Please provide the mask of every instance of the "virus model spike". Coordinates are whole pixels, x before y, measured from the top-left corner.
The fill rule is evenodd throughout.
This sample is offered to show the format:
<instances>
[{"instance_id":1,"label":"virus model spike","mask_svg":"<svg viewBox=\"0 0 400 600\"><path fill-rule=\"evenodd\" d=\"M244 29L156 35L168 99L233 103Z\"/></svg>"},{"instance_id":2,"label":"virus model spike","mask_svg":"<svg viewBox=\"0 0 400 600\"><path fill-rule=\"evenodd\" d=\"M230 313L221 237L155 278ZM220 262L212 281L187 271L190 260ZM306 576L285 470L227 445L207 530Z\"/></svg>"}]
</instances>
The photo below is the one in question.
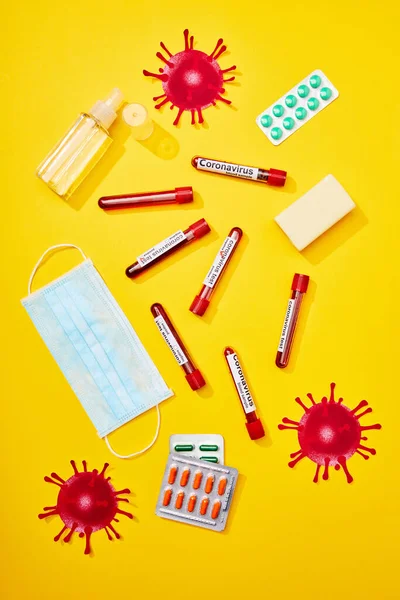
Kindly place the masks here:
<instances>
[{"instance_id":1,"label":"virus model spike","mask_svg":"<svg viewBox=\"0 0 400 600\"><path fill-rule=\"evenodd\" d=\"M230 82L234 80L234 76L224 79L224 73L236 70L236 65L222 70L216 60L228 49L223 43L223 38L219 39L212 53L208 54L193 48L194 40L193 36L189 36L188 28L184 32L185 50L172 55L163 42L159 43L162 49L167 55L167 59L160 51L155 55L166 65L159 69L160 74L144 70L143 75L161 79L164 92L162 96L154 98L154 102L162 97L166 99L154 106L158 110L169 101L172 107L178 107L178 114L173 123L177 126L184 111L189 111L191 115L191 124L195 124L195 115L197 111L198 123L203 123L202 111L218 101L231 104L229 100L221 96L225 91L223 87L223 82Z\"/></svg>"},{"instance_id":2,"label":"virus model spike","mask_svg":"<svg viewBox=\"0 0 400 600\"><path fill-rule=\"evenodd\" d=\"M356 453L360 454L366 460L370 457L361 451L367 452L372 455L376 454L375 449L364 446L359 441L368 439L360 435L362 431L382 428L380 424L361 426L358 419L373 410L369 408L357 415L358 411L368 405L367 401L363 400L352 410L343 404L343 398L334 399L335 383L331 383L329 400L324 396L319 404L315 402L312 394L306 394L312 404L309 408L298 397L294 400L303 408L304 413L299 422L284 417L278 426L279 430L288 429L297 429L300 449L289 456L293 459L287 464L292 468L306 456L318 465L313 480L317 484L321 467L323 467L322 479L326 481L329 477L329 467L334 467L336 471L342 468L348 483L352 482L353 478L349 472L346 462Z\"/></svg>"},{"instance_id":3,"label":"virus model spike","mask_svg":"<svg viewBox=\"0 0 400 600\"><path fill-rule=\"evenodd\" d=\"M118 502L129 502L124 498L119 498L120 494L129 494L130 490L126 488L116 491L105 476L106 471L109 465L105 463L101 473L96 470L88 471L86 461L83 461L83 471L78 471L75 461L71 460L71 464L74 474L66 481L54 473L43 479L47 482L60 486L56 506L44 507L44 513L38 515L40 519L46 518L53 515L59 515L64 525L60 532L53 539L57 542L68 529L69 531L62 541L68 542L75 531L81 537L86 537L85 549L84 553L89 555L91 550L90 543L91 535L101 529L105 529L109 540L113 539L110 533L111 530L118 540L121 535L112 527L111 521L117 521L116 514L121 514L133 519L132 514L118 508Z\"/></svg>"}]
</instances>

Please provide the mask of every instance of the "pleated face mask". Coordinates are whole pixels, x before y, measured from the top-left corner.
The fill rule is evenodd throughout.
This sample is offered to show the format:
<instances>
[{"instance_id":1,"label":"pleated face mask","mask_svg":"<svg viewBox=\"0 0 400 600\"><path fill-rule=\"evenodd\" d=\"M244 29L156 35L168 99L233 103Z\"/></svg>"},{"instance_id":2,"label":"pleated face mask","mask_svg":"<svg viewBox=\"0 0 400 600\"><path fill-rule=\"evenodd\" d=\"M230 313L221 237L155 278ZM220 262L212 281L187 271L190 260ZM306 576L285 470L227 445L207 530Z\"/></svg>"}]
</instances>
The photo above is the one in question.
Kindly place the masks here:
<instances>
[{"instance_id":1,"label":"pleated face mask","mask_svg":"<svg viewBox=\"0 0 400 600\"><path fill-rule=\"evenodd\" d=\"M100 437L104 438L111 452L121 458L128 458L142 453L152 446L157 438L160 425L159 403L173 395L150 358L134 330L91 261L80 248L71 244L50 247L41 257L33 270L28 286L28 295L22 303L39 333L95 427ZM152 442L142 450L126 456L118 455L110 446L107 435L144 412L156 406L158 414L157 431ZM84 259L82 263L51 283L32 293L31 288L34 276L45 256L52 250L72 246L80 251Z\"/></svg>"}]
</instances>

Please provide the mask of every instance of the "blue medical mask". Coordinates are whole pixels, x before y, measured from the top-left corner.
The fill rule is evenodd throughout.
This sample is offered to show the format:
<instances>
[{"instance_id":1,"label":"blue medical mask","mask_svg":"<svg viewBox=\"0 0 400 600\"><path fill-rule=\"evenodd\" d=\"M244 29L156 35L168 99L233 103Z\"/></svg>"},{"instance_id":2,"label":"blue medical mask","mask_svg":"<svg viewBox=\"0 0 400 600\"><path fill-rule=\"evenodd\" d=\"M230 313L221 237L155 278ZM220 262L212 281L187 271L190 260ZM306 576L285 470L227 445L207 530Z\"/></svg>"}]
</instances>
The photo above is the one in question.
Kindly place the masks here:
<instances>
[{"instance_id":1,"label":"blue medical mask","mask_svg":"<svg viewBox=\"0 0 400 600\"><path fill-rule=\"evenodd\" d=\"M157 438L160 425L159 403L173 395L172 391L168 388L131 325L93 264L78 247L71 244L62 244L48 249L39 260L32 273L28 286L28 295L22 302L35 326L101 437L105 439L110 451L120 458L128 458L142 453L152 446ZM158 413L158 422L155 436L151 444L142 450L126 456L117 455L111 447L106 436L137 416L156 406ZM31 285L36 272L47 253L61 247L73 247L81 252L84 262L54 281L31 294Z\"/></svg>"}]
</instances>

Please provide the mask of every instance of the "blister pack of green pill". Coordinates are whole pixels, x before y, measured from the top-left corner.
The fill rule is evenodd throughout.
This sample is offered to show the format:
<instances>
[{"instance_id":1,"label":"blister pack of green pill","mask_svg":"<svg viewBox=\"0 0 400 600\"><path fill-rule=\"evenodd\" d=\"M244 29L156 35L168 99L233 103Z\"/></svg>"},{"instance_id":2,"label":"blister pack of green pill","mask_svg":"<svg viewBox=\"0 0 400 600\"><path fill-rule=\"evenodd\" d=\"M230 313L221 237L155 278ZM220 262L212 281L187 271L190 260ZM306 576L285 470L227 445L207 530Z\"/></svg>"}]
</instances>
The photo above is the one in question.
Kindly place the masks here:
<instances>
[{"instance_id":1,"label":"blister pack of green pill","mask_svg":"<svg viewBox=\"0 0 400 600\"><path fill-rule=\"evenodd\" d=\"M170 436L169 448L171 453L179 454L187 457L191 457L209 462L224 464L224 438L219 434L174 434Z\"/></svg>"},{"instance_id":2,"label":"blister pack of green pill","mask_svg":"<svg viewBox=\"0 0 400 600\"><path fill-rule=\"evenodd\" d=\"M274 145L279 145L291 135L322 110L331 103L339 96L339 92L321 70L315 70L308 76L260 114L256 120L257 125Z\"/></svg>"}]
</instances>

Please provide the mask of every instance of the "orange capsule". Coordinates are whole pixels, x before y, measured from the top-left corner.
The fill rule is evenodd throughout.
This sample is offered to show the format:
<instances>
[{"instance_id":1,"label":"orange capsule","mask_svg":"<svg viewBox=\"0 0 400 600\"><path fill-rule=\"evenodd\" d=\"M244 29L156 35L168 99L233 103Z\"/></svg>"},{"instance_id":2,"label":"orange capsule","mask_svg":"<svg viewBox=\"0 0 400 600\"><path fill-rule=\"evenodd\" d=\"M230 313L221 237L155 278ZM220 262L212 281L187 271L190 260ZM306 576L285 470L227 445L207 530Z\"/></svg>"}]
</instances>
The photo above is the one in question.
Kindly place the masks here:
<instances>
[{"instance_id":1,"label":"orange capsule","mask_svg":"<svg viewBox=\"0 0 400 600\"><path fill-rule=\"evenodd\" d=\"M185 496L184 492L179 492L176 498L175 504L175 508L177 509L181 509L183 504L184 496Z\"/></svg>"},{"instance_id":2,"label":"orange capsule","mask_svg":"<svg viewBox=\"0 0 400 600\"><path fill-rule=\"evenodd\" d=\"M214 503L212 511L211 516L213 519L217 519L218 515L219 515L221 506L221 502L218 500L214 502Z\"/></svg>"},{"instance_id":3,"label":"orange capsule","mask_svg":"<svg viewBox=\"0 0 400 600\"><path fill-rule=\"evenodd\" d=\"M209 503L209 500L206 496L202 501L200 507L200 513L201 515L205 515L207 511Z\"/></svg>"},{"instance_id":4,"label":"orange capsule","mask_svg":"<svg viewBox=\"0 0 400 600\"><path fill-rule=\"evenodd\" d=\"M184 487L187 485L190 475L190 470L189 468L185 468L183 472L181 477L180 484L183 488Z\"/></svg>"},{"instance_id":5,"label":"orange capsule","mask_svg":"<svg viewBox=\"0 0 400 600\"><path fill-rule=\"evenodd\" d=\"M196 504L196 495L194 494L190 496L187 509L189 512L193 512Z\"/></svg>"},{"instance_id":6,"label":"orange capsule","mask_svg":"<svg viewBox=\"0 0 400 600\"><path fill-rule=\"evenodd\" d=\"M201 471L196 471L193 483L193 488L195 489L199 489L202 479L203 476Z\"/></svg>"},{"instance_id":7,"label":"orange capsule","mask_svg":"<svg viewBox=\"0 0 400 600\"><path fill-rule=\"evenodd\" d=\"M175 483L176 478L178 469L177 469L176 465L172 465L169 474L168 483L172 485Z\"/></svg>"},{"instance_id":8,"label":"orange capsule","mask_svg":"<svg viewBox=\"0 0 400 600\"><path fill-rule=\"evenodd\" d=\"M168 488L165 491L163 499L163 506L168 506L170 503L172 495L172 489Z\"/></svg>"},{"instance_id":9,"label":"orange capsule","mask_svg":"<svg viewBox=\"0 0 400 600\"><path fill-rule=\"evenodd\" d=\"M219 481L218 490L218 494L222 496L224 494L226 489L227 481L226 477L221 477Z\"/></svg>"},{"instance_id":10,"label":"orange capsule","mask_svg":"<svg viewBox=\"0 0 400 600\"><path fill-rule=\"evenodd\" d=\"M212 491L214 483L214 477L213 475L209 475L207 478L205 485L205 492L209 494Z\"/></svg>"}]
</instances>

